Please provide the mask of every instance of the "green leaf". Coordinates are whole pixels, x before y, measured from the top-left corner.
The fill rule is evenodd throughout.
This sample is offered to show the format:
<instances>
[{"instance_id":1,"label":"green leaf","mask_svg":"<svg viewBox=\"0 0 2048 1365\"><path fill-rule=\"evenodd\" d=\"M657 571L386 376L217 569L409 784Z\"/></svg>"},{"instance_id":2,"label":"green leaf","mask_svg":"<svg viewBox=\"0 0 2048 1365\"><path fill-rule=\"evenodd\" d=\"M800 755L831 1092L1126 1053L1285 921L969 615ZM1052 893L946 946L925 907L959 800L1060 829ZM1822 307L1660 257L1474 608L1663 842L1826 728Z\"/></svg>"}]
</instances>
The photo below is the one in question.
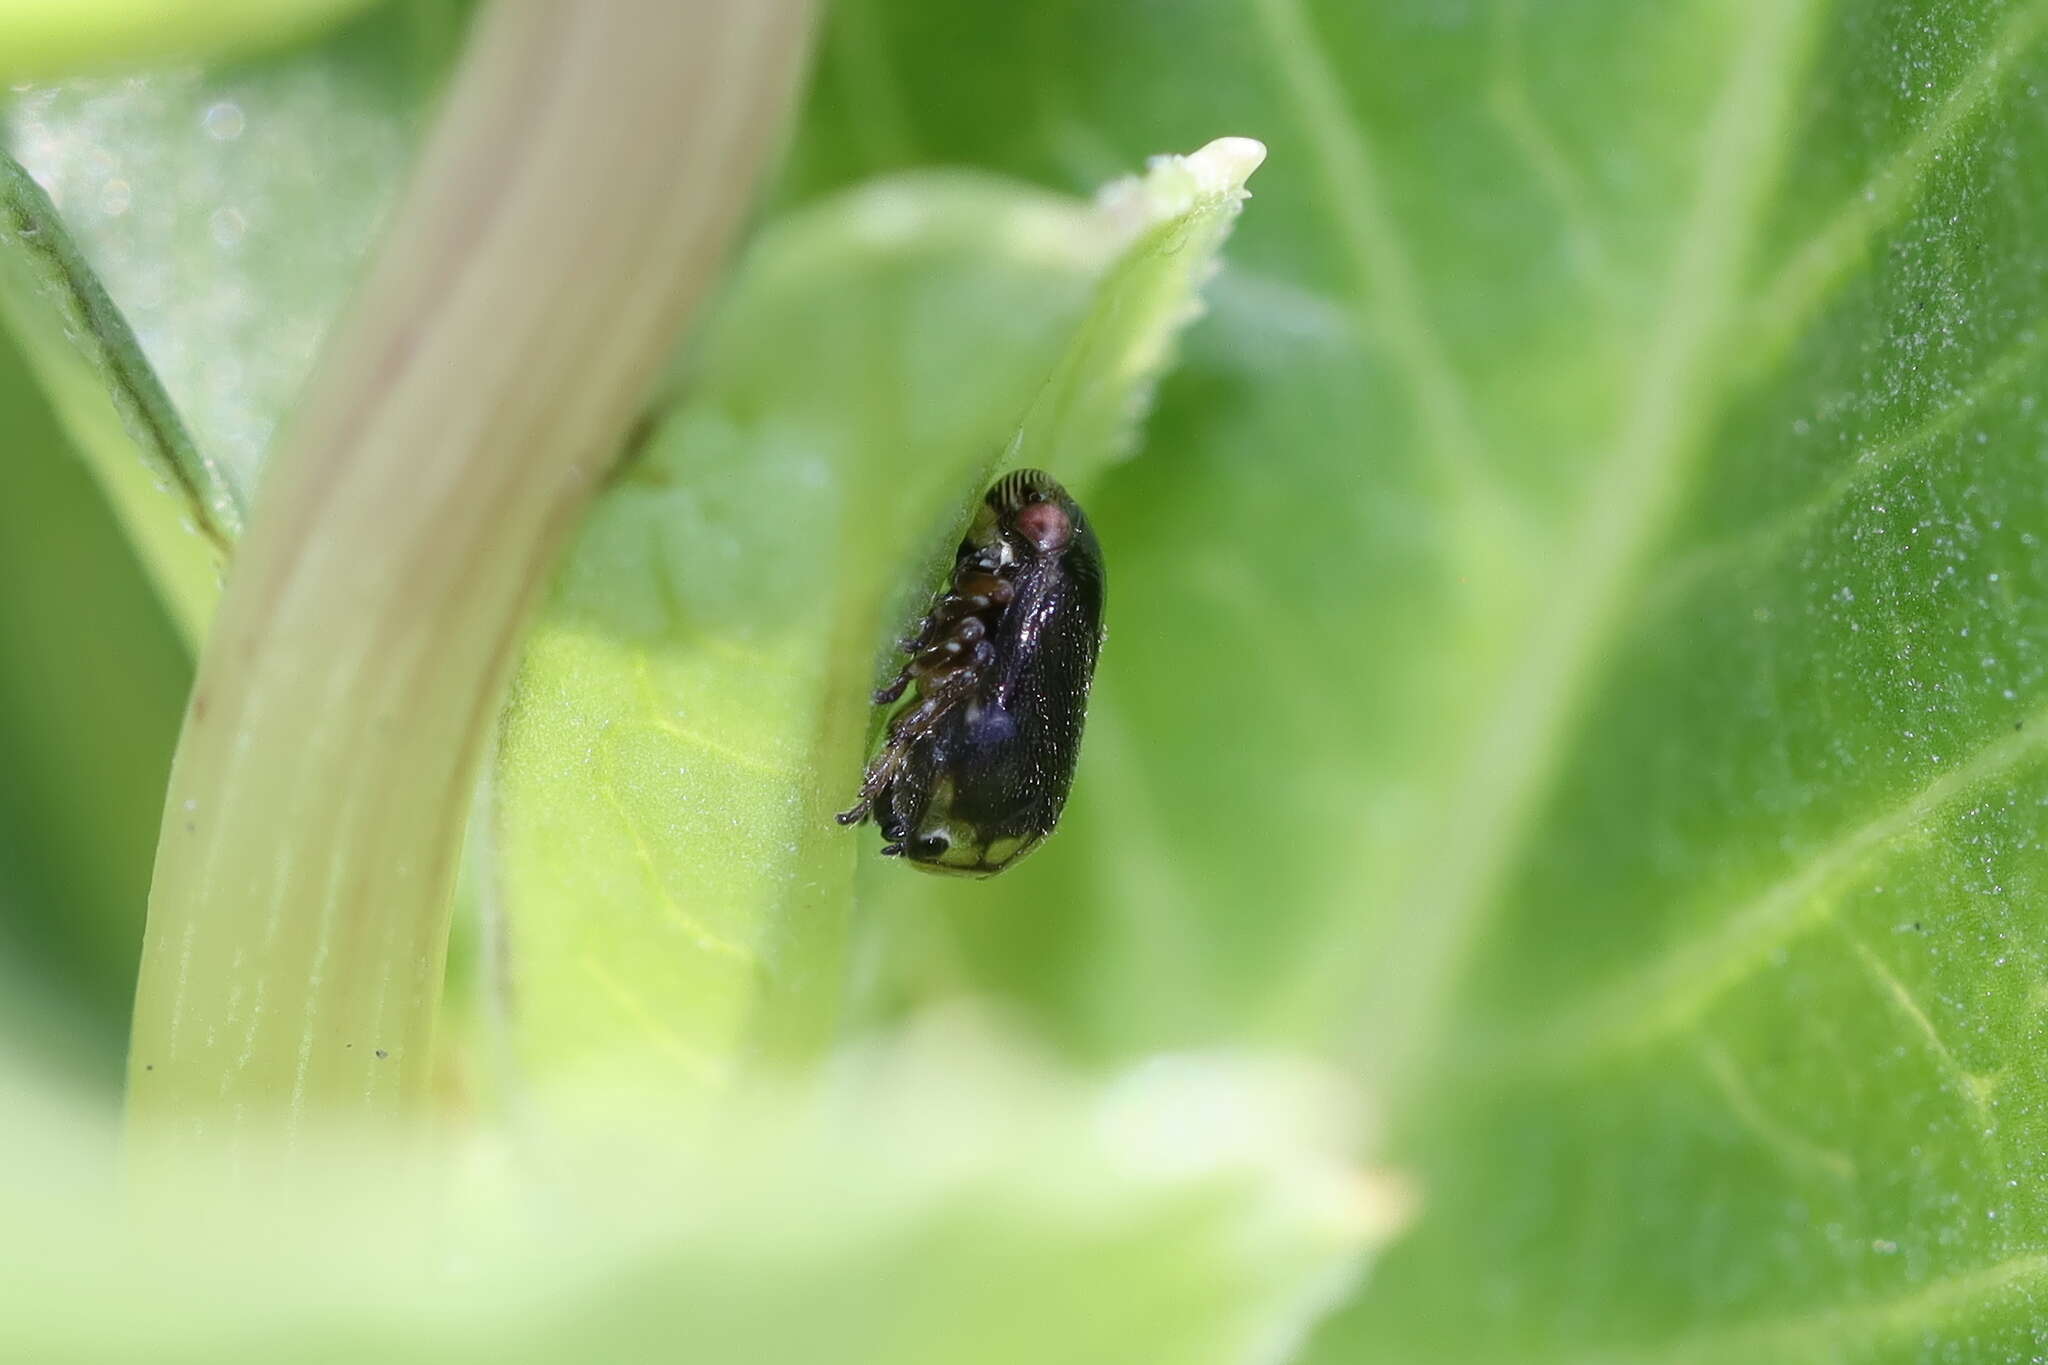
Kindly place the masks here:
<instances>
[{"instance_id":1,"label":"green leaf","mask_svg":"<svg viewBox=\"0 0 2048 1365\"><path fill-rule=\"evenodd\" d=\"M849 1056L811 1082L749 1091L715 1120L673 1102L620 1109L588 1094L547 1101L570 1124L457 1145L423 1166L418 1146L302 1144L288 1181L247 1155L233 1179L219 1165L195 1164L142 1214L107 1194L105 1129L42 1097L14 1111L0 1137L0 1267L15 1305L0 1330L9 1358L70 1362L389 1361L393 1362L742 1361L757 1363L1112 1365L1158 1358L1199 1365L1279 1358L1335 1290L1352 1282L1402 1211L1399 1187L1350 1165L1342 1088L1300 1067L1212 1057L1182 1057L1085 1084L957 1014Z\"/></svg>"},{"instance_id":2,"label":"green leaf","mask_svg":"<svg viewBox=\"0 0 2048 1365\"><path fill-rule=\"evenodd\" d=\"M1119 1058L1251 1035L1330 1049L1380 1086L1425 1199L1416 1230L1317 1345L1318 1359L2015 1360L2036 1352L2048 1217L2035 1193L2043 1134L2043 764L2042 380L2048 128L2035 114L2048 4L1949 0L1567 0L1194 0L1178 5L999 6L848 0L837 6L785 195L797 207L905 167L962 163L1079 192L1154 150L1241 129L1273 145L1274 165L1136 453L1086 495L1117 585L1081 775L1062 832L1013 874L966 886L874 866L858 905L867 973L854 1018L961 991L1001 995L1078 1054ZM1027 401L990 372L1016 339L922 321L909 284L842 307L847 258L817 271L820 329L792 302L730 364L763 380L706 417L692 393L611 500L566 578L519 701L561 721L505 763L506 877L533 861L555 937L515 948L511 1010L560 1054L658 1033L573 979L585 940L635 966L688 1062L714 1072L773 1018L812 1032L807 1006L760 1009L771 977L832 956L844 873L794 887L850 766L857 721L822 739L822 705L856 708L882 595L944 537L944 498L870 481L917 450L914 421L992 444L945 467L960 497ZM777 457L845 451L847 481L815 546L796 535L818 511L793 477L761 488L684 460L742 440L815 370L815 402ZM742 911L747 948L724 974L629 927L656 888ZM743 564L682 582L703 638L671 642L652 549L630 554L631 498L655 534L694 529L678 556ZM725 781L740 765L635 733L633 706L802 777ZM925 334L964 390L848 380ZM868 601L839 644L692 665L698 651L794 642L847 593ZM1170 1237L1123 1262L1082 1261L1096 1287L1025 1311L1101 1310ZM646 639L680 663L667 699L636 703L619 643ZM666 463L709 481L695 506L635 482ZM845 1276L786 1277L759 1278L834 1303ZM657 1284L725 1283L695 1262ZM607 790L639 817L603 825ZM728 345L696 354L709 387ZM848 584L829 553L856 544Z\"/></svg>"},{"instance_id":3,"label":"green leaf","mask_svg":"<svg viewBox=\"0 0 2048 1365\"><path fill-rule=\"evenodd\" d=\"M160 590L191 640L203 631L228 544L241 525L243 509L220 468L199 454L126 322L78 250L46 194L19 164L0 152L0 315L4 317L100 480L102 489L148 562Z\"/></svg>"},{"instance_id":4,"label":"green leaf","mask_svg":"<svg viewBox=\"0 0 2048 1365\"><path fill-rule=\"evenodd\" d=\"M0 507L0 795L0 1037L50 1061L53 1082L117 1093L163 784L190 674L187 659L139 567L10 339L0 331L0 407L8 433Z\"/></svg>"},{"instance_id":5,"label":"green leaf","mask_svg":"<svg viewBox=\"0 0 2048 1365\"><path fill-rule=\"evenodd\" d=\"M970 162L1074 186L1129 149L1245 128L1274 148L1257 205L1137 458L1113 471L1091 505L1116 587L1086 751L1065 830L1028 864L987 887L873 879L875 909L921 948L890 963L902 994L1000 990L1081 1051L1117 1055L1256 1031L1331 1047L1384 1087L1427 1201L1416 1231L1328 1337L1322 1359L2022 1360L2035 1350L2048 1211L2033 1193L2043 1138L2044 784L2043 378L2048 131L2033 107L2048 67L2048 5L1717 0L1667 5L1218 0L1177 6L1027 7L970 27L939 3L850 4L837 13L793 194L929 159Z\"/></svg>"},{"instance_id":6,"label":"green leaf","mask_svg":"<svg viewBox=\"0 0 2048 1365\"><path fill-rule=\"evenodd\" d=\"M0 49L5 55L0 71L9 81L65 75L85 67L247 53L302 38L365 6L365 0L142 0L6 0L0 7Z\"/></svg>"},{"instance_id":7,"label":"green leaf","mask_svg":"<svg viewBox=\"0 0 2048 1365\"><path fill-rule=\"evenodd\" d=\"M496 791L497 900L510 943L512 1020L521 1052L541 1069L629 1049L656 1049L692 1078L718 1079L752 1048L812 1050L831 1034L845 960L843 929L860 838L831 819L856 786L876 652L933 580L917 570L948 550L1000 458L1029 460L1085 477L1119 451L1236 210L1261 149L1237 139L1157 164L1145 180L1118 186L1098 208L979 178L937 175L871 184L772 227L754 248L671 408L590 519L529 649L502 732Z\"/></svg>"},{"instance_id":8,"label":"green leaf","mask_svg":"<svg viewBox=\"0 0 2048 1365\"><path fill-rule=\"evenodd\" d=\"M6 104L6 140L22 164L0 163L0 311L20 340L73 437L192 641L209 618L227 548L241 531L263 456L358 271L409 155L419 111L452 50L453 6L437 1L380 10L319 45L251 64L22 87Z\"/></svg>"},{"instance_id":9,"label":"green leaf","mask_svg":"<svg viewBox=\"0 0 2048 1365\"><path fill-rule=\"evenodd\" d=\"M696 1111L650 1100L644 1074L629 1105L588 1093L539 1096L558 1126L509 1125L451 1138L453 1161L421 1161L419 1136L326 1131L313 1121L270 1144L262 1115L289 1083L279 1068L235 1098L232 1133L192 1122L214 1097L196 1094L173 1118L234 1170L158 1168L169 1207L138 1211L113 1198L107 1128L20 1079L0 1045L0 1092L25 1094L0 1133L0 1275L29 1310L3 1315L0 1355L49 1360L338 1358L518 1360L672 1358L681 1343L716 1359L993 1360L1272 1359L1293 1346L1398 1217L1398 1195L1358 1173L1319 1082L1305 1106L1295 1065L1271 1075L1238 1059L1178 1057L1089 1081L979 1041L955 1014L934 1021L922 1056L856 1053L778 1093ZM843 916L857 838L822 821L858 768L863 686L892 588L947 537L1020 428L1062 469L1098 468L1116 454L1236 206L1248 148L1160 167L1146 188L1103 210L973 177L890 183L772 231L728 301L728 320L685 371L686 394L585 536L588 547L633 518L633 497L671 473L733 534L784 553L733 573L718 539L667 546L692 574L678 593L713 626L835 675L771 730L741 718L730 733L783 735L816 772L785 783L837 845L818 860L838 891L797 884L809 865L783 863L760 943L776 995L754 1034L816 1035L834 1003L832 921L805 922L806 907ZM606 562L585 549L559 595L609 629L620 599L667 589L662 563L594 585ZM304 1000L246 1004L233 991L262 981L267 935L243 935L256 960L203 953L196 979L221 985L234 1024L303 1011ZM683 674L688 699L773 706L773 673L733 676L731 659L712 681ZM144 340L177 391L177 352L209 334L191 319ZM203 915L278 872L269 866L188 898ZM575 1017L532 1007L542 1042L573 1048ZM688 843L698 870L724 872L733 839ZM803 471L845 482L831 503L805 503ZM830 559L801 537L821 515L842 534ZM415 792L371 788L388 812L404 827ZM601 709L611 682L595 671L576 704ZM767 443L736 466L728 429ZM145 1048L133 1060L132 1083L164 1075ZM637 509L656 522L692 506L676 498ZM234 433L191 402L195 430ZM544 816L574 807L546 792L530 806ZM219 333L219 357L261 347ZM539 640L579 623L551 616ZM344 941L365 922L337 915Z\"/></svg>"}]
</instances>

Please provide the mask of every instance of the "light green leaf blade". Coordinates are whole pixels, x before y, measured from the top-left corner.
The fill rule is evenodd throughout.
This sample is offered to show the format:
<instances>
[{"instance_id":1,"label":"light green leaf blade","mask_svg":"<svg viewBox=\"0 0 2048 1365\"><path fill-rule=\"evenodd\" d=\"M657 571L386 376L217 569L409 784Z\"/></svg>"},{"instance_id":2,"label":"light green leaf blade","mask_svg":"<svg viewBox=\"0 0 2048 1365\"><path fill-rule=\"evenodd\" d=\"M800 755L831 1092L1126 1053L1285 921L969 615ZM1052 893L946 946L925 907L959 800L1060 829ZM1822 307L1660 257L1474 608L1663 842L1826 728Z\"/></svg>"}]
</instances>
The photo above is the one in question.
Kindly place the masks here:
<instances>
[{"instance_id":1,"label":"light green leaf blade","mask_svg":"<svg viewBox=\"0 0 2048 1365\"><path fill-rule=\"evenodd\" d=\"M1046 466L1074 491L1085 493L1109 461L1128 455L1160 379L1169 368L1182 328L1202 313L1201 289L1219 269L1218 253L1247 195L1243 185L1265 158L1265 147L1250 138L1228 137L1214 141L1192 156L1156 158L1146 175L1118 180L1101 192L1098 210L1136 239L1101 283L1089 314L1024 419L1005 463Z\"/></svg>"},{"instance_id":2,"label":"light green leaf blade","mask_svg":"<svg viewBox=\"0 0 2048 1365\"><path fill-rule=\"evenodd\" d=\"M869 185L771 228L754 248L673 407L600 503L534 636L502 732L495 790L495 910L507 929L510 1015L521 1054L540 1069L628 1050L658 1050L694 1079L717 1080L753 1049L815 1049L840 1016L845 921L860 836L833 822L856 786L878 644L932 582L916 571L948 550L999 458L1026 458L1084 477L1118 451L1234 216L1259 149L1239 140L1163 162L1097 207L979 179L942 176Z\"/></svg>"},{"instance_id":3,"label":"light green leaf blade","mask_svg":"<svg viewBox=\"0 0 2048 1365\"><path fill-rule=\"evenodd\" d=\"M1416 1232L1328 1339L1321 1359L2008 1360L2034 1352L2048 1220L2034 1197L2041 1105L2043 665L2041 415L2048 286L2038 268L2048 146L2033 106L2048 63L2048 6L2032 5L1221 3L1012 16L961 44L941 5L854 5L840 15L803 168L815 186L924 158L970 160L1070 185L1124 145L1197 139L1217 123L1257 131L1275 152L1225 278L1139 453L1091 505L1118 593L1069 828L1034 861L989 888L928 888L894 912L932 943L905 991L1003 990L1082 1050L1115 1054L1261 1028L1334 1047L1386 1082L1429 1200Z\"/></svg>"}]
</instances>

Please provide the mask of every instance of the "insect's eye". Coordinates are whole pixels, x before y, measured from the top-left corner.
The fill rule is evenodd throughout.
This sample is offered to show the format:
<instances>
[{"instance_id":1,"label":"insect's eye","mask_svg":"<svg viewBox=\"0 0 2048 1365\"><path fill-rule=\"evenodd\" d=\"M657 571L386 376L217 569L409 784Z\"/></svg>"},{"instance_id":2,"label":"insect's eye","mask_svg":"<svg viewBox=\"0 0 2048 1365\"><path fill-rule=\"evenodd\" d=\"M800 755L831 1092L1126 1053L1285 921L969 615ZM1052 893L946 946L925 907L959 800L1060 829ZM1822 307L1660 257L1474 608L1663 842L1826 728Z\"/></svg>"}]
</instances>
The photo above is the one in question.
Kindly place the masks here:
<instances>
[{"instance_id":1,"label":"insect's eye","mask_svg":"<svg viewBox=\"0 0 2048 1365\"><path fill-rule=\"evenodd\" d=\"M1058 504L1041 497L1035 497L1015 513L1012 524L1015 531L1026 543L1028 547L1042 554L1048 554L1062 550L1068 545L1072 532L1072 523Z\"/></svg>"},{"instance_id":2,"label":"insect's eye","mask_svg":"<svg viewBox=\"0 0 2048 1365\"><path fill-rule=\"evenodd\" d=\"M915 843L916 852L922 857L936 857L946 852L950 847L950 839L943 832L920 836Z\"/></svg>"}]
</instances>

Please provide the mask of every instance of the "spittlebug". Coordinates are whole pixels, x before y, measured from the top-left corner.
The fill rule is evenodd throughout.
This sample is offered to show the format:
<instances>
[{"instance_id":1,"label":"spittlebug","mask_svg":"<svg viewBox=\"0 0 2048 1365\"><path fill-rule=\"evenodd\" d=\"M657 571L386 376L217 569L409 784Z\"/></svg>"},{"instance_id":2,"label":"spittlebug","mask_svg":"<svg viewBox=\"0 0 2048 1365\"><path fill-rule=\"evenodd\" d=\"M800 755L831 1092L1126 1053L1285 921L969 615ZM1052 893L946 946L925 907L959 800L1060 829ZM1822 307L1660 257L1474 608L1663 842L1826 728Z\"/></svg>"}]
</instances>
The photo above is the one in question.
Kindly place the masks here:
<instances>
[{"instance_id":1,"label":"spittlebug","mask_svg":"<svg viewBox=\"0 0 2048 1365\"><path fill-rule=\"evenodd\" d=\"M1089 691L1101 642L1106 580L1100 548L1082 510L1056 481L1041 471L1019 469L990 486L957 552L951 579L899 647L909 656L894 680L874 694L876 705L892 705L914 684L913 699L890 724L853 807L836 817L845 825L875 818L886 841L881 852L935 872L984 878L1005 869L1039 844L1055 827L1073 781Z\"/></svg>"}]
</instances>

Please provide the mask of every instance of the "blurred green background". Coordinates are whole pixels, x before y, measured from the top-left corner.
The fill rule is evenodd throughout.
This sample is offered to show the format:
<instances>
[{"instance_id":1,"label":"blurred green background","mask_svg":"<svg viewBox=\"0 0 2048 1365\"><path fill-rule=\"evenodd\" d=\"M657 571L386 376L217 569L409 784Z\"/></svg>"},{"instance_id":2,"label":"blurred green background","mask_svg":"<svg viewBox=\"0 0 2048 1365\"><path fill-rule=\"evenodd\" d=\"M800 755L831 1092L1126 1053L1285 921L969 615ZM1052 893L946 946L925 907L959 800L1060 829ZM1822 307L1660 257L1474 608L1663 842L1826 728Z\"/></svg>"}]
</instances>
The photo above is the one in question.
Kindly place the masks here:
<instances>
[{"instance_id":1,"label":"blurred green background","mask_svg":"<svg viewBox=\"0 0 2048 1365\"><path fill-rule=\"evenodd\" d=\"M1006 6L846 0L831 7L787 160L760 214L765 232L895 171L964 166L1071 196L1222 134L1261 138L1271 155L1134 449L1083 494L1110 561L1110 634L1073 805L1048 849L991 884L925 882L862 854L846 1037L963 995L996 999L1068 1065L1093 1075L1194 1049L1275 1048L1334 1066L1357 1087L1381 1134L1360 1156L1407 1171L1421 1197L1414 1226L1301 1350L1309 1360L2023 1361L2042 1348L2048 1213L2039 1196L2048 933L2043 917L2044 414L2048 313L2048 5L2002 0L1146 0ZM11 146L53 193L202 445L248 477L375 233L463 30L464 6L390 3L283 46L15 93ZM53 1081L113 1094L160 797L189 658L19 354L0 351L0 408L14 437L0 522L0 1023ZM666 754L580 788L511 733L510 785L622 805L618 879L704 896L702 828L667 815ZM795 539L797 458L747 484L710 469L701 411L656 463L704 548ZM780 314L740 293L741 381L687 352L677 375L764 429L850 378L790 341L816 374L774 370ZM590 607L652 593L608 537L639 533L626 484L572 558L540 640L631 630ZM971 356L973 279L1029 280L1012 242L911 257L947 294L920 346ZM834 333L912 355L894 285L828 297ZM527 677L524 715L610 715L568 668ZM750 580L684 592L714 628L780 589ZM572 898L611 881L578 882L512 848L517 896ZM756 714L726 734L798 763L815 752ZM792 867L764 851L757 897L787 909ZM510 825L573 846L545 808Z\"/></svg>"}]
</instances>

